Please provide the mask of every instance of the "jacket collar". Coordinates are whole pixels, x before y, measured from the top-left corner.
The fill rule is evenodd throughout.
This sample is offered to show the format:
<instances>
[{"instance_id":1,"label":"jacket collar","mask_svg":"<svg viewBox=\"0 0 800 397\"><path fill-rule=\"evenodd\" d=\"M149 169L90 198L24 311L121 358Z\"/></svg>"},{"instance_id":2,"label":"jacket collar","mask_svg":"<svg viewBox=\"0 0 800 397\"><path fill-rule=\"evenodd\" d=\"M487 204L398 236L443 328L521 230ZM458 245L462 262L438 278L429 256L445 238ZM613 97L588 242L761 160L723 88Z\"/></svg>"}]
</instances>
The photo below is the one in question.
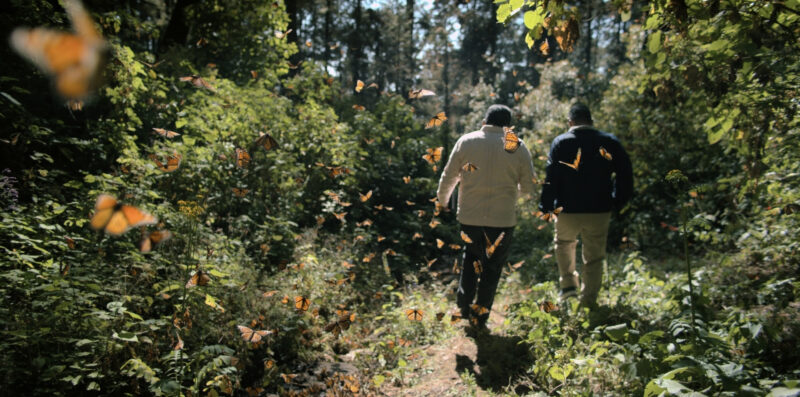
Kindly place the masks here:
<instances>
[{"instance_id":1,"label":"jacket collar","mask_svg":"<svg viewBox=\"0 0 800 397\"><path fill-rule=\"evenodd\" d=\"M481 131L488 133L500 133L504 132L503 127L493 126L495 125L490 125L486 124L488 125L484 125L481 127Z\"/></svg>"},{"instance_id":2,"label":"jacket collar","mask_svg":"<svg viewBox=\"0 0 800 397\"><path fill-rule=\"evenodd\" d=\"M587 129L596 130L596 129L593 125L589 124L586 124L582 125L577 125L569 128L568 133L575 132L576 130L583 129Z\"/></svg>"}]
</instances>

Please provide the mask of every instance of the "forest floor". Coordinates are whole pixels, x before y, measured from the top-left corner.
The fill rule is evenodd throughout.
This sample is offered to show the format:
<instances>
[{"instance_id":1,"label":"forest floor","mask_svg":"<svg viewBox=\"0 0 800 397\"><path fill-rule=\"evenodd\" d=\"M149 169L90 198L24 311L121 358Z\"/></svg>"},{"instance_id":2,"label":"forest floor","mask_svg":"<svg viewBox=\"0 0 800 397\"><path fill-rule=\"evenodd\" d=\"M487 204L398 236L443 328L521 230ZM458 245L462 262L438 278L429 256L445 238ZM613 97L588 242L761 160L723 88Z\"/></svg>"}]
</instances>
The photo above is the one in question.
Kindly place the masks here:
<instances>
[{"instance_id":1,"label":"forest floor","mask_svg":"<svg viewBox=\"0 0 800 397\"><path fill-rule=\"evenodd\" d=\"M453 335L423 348L409 363L409 367L415 369L405 381L405 385L385 384L380 391L383 396L485 396L494 395L512 382L514 375L522 373L527 369L527 363L518 344L522 338L506 335L504 328L505 313L503 308L510 303L509 293L504 290L499 292L488 322L489 334L474 335L470 330L465 319L454 325L456 329Z\"/></svg>"}]
</instances>

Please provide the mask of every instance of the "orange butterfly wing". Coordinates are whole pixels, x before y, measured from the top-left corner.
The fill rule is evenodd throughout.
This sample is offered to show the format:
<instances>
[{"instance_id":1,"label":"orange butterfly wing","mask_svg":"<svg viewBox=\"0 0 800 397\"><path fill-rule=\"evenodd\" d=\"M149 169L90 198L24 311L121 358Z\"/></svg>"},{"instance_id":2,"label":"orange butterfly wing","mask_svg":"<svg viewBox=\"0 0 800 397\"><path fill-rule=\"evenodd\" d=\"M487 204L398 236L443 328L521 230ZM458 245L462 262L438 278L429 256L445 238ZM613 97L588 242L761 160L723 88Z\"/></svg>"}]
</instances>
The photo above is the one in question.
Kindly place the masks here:
<instances>
[{"instance_id":1,"label":"orange butterfly wing","mask_svg":"<svg viewBox=\"0 0 800 397\"><path fill-rule=\"evenodd\" d=\"M468 244L472 243L474 241L463 231L462 230L460 235L463 241Z\"/></svg>"},{"instance_id":2,"label":"orange butterfly wing","mask_svg":"<svg viewBox=\"0 0 800 397\"><path fill-rule=\"evenodd\" d=\"M613 157L604 147L600 147L599 150L600 155L605 159L609 161L613 161Z\"/></svg>"},{"instance_id":3,"label":"orange butterfly wing","mask_svg":"<svg viewBox=\"0 0 800 397\"><path fill-rule=\"evenodd\" d=\"M355 87L355 91L359 93L363 90L365 84L363 81L359 80L358 79Z\"/></svg>"},{"instance_id":4,"label":"orange butterfly wing","mask_svg":"<svg viewBox=\"0 0 800 397\"><path fill-rule=\"evenodd\" d=\"M61 95L69 99L81 99L87 96L97 83L99 73L104 63L104 50L106 45L104 41L94 28L94 23L79 1L75 0L65 1L65 8L77 35L59 32L43 28L30 29L22 28L15 29L11 36L11 44L14 49L45 72L54 76L56 88Z\"/></svg>"},{"instance_id":5,"label":"orange butterfly wing","mask_svg":"<svg viewBox=\"0 0 800 397\"><path fill-rule=\"evenodd\" d=\"M251 159L250 155L249 154L246 150L240 148L236 148L235 153L236 159L236 163L237 167L242 168L246 167L248 166Z\"/></svg>"},{"instance_id":6,"label":"orange butterfly wing","mask_svg":"<svg viewBox=\"0 0 800 397\"><path fill-rule=\"evenodd\" d=\"M563 161L559 161L559 163L563 164L577 171L580 163L581 157L581 148L579 147L577 151L575 160L571 163L568 163Z\"/></svg>"},{"instance_id":7,"label":"orange butterfly wing","mask_svg":"<svg viewBox=\"0 0 800 397\"><path fill-rule=\"evenodd\" d=\"M277 141L271 136L269 134L261 133L259 137L256 139L255 143L256 145L264 147L264 149L268 151L278 146Z\"/></svg>"},{"instance_id":8,"label":"orange butterfly wing","mask_svg":"<svg viewBox=\"0 0 800 397\"><path fill-rule=\"evenodd\" d=\"M509 153L514 153L518 149L520 145L520 141L516 134L513 131L513 127L504 127L504 150Z\"/></svg>"},{"instance_id":9,"label":"orange butterfly wing","mask_svg":"<svg viewBox=\"0 0 800 397\"><path fill-rule=\"evenodd\" d=\"M421 321L423 317L424 312L420 310L416 309L407 309L405 312L406 317L410 320L413 321Z\"/></svg>"}]
</instances>

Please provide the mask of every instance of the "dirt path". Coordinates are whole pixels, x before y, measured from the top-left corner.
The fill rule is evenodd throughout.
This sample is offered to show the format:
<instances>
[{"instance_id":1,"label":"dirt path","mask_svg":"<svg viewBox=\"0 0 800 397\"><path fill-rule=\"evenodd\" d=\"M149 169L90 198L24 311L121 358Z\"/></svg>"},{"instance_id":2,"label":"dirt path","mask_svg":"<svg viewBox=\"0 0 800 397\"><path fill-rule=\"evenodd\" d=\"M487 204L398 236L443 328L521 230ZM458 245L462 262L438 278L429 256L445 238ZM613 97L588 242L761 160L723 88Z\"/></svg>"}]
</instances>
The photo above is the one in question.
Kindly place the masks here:
<instances>
[{"instance_id":1,"label":"dirt path","mask_svg":"<svg viewBox=\"0 0 800 397\"><path fill-rule=\"evenodd\" d=\"M493 310L489 319L490 334L473 338L467 335L462 326L455 336L425 349L413 364L417 369L412 377L405 383L411 386L401 388L394 386L385 387L382 391L386 396L462 396L466 395L489 396L503 391L515 374L526 368L527 360L519 354L526 349L518 347L519 338L505 336L502 325L506 315L502 311L508 301L506 296L498 295L494 306L498 310Z\"/></svg>"}]
</instances>

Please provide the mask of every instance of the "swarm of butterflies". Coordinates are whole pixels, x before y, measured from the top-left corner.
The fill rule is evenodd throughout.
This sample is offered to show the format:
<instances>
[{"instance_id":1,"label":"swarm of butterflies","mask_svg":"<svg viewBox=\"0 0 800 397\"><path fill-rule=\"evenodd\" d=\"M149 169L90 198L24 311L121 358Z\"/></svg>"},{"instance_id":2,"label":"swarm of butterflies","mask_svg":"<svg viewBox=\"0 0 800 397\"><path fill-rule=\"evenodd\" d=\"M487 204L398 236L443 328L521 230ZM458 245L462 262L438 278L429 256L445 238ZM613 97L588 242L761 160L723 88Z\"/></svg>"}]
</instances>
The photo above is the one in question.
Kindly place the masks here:
<instances>
[{"instance_id":1,"label":"swarm of butterflies","mask_svg":"<svg viewBox=\"0 0 800 397\"><path fill-rule=\"evenodd\" d=\"M17 28L11 33L10 41L12 48L50 77L57 93L66 100L71 110L81 110L84 102L99 85L108 49L107 43L97 30L92 19L79 0L65 0L64 5L75 32L64 32L43 28ZM147 253L172 237L171 231L165 230L156 217L134 206L125 204L108 194L102 194L97 197L89 225L94 229L115 236L120 236L134 228L141 228L140 252ZM356 314L339 307L333 320L323 328L337 337L349 328L356 318ZM258 345L267 337L275 334L277 330L258 329L255 322L248 326L236 325L242 339L250 344ZM182 155L175 151L161 156L153 154L148 156L158 169L166 173L174 172L181 167ZM206 286L211 280L210 275L198 266L192 273L185 286L189 288ZM270 151L280 145L270 134L261 132L250 146ZM512 154L520 147L520 140L511 127L505 127L504 132L504 150ZM438 163L442 161L443 147L427 148L422 157L436 173ZM247 168L252 159L248 149L237 147L234 152L234 165L239 168ZM215 88L201 76L192 75L178 78L198 88L216 92ZM298 312L308 312L312 302L307 297L297 296L292 300L284 296L283 303L293 303ZM425 123L425 130L442 126L448 119L445 112L438 112ZM331 178L350 173L348 168L317 163L319 167L324 167ZM410 322L421 322L425 313L417 308L409 308L403 313ZM490 258L503 239L502 233L492 242L486 236L486 256ZM432 90L416 89L408 93L408 99L419 99L436 95ZM180 133L163 128L152 128L153 133L168 140L178 137ZM376 83L366 84L359 79L354 87L357 94L368 88L380 89ZM469 174L478 170L477 165L467 162L460 169ZM232 194L243 198L250 190L236 187ZM489 309L475 305L472 310L479 315L487 313ZM580 150L573 164L563 163L577 170L580 159ZM367 202L372 196L372 191L360 195L361 202ZM542 219L546 221L557 216L558 210L551 214L542 214ZM455 323L461 319L461 315L452 313L449 320ZM479 261L472 264L479 275L483 270ZM442 205L433 199L436 217ZM179 336L174 348L178 350L184 348ZM434 217L429 224L430 229L435 228L439 223ZM391 207L375 205L375 209L391 211ZM346 212L334 214L343 223ZM461 236L466 244L473 242L463 232ZM354 104L354 110L363 111L366 107ZM601 155L610 160L610 155L601 148ZM359 226L369 226L372 222L365 219ZM405 184L411 183L411 176L403 176ZM436 313L436 319L441 321L446 314ZM190 321L187 311L184 319L175 319L183 322ZM448 246L456 250L462 248L457 243ZM291 383L293 375L286 375L285 382ZM148 232L146 227L157 225L156 230ZM362 259L370 263L374 253ZM459 272L457 258L452 271ZM437 239L437 247L442 249L444 242ZM423 209L417 213L421 218L427 214ZM512 271L520 266L520 262L509 267ZM395 255L394 251L387 249L384 254ZM422 238L422 234L416 233L412 239ZM437 260L428 260L428 268ZM412 206L416 204L407 200L406 205ZM74 240L68 239L70 246L74 246ZM318 309L312 309L313 314L318 315ZM286 37L287 31L278 38ZM349 278L356 276L352 271ZM548 306L546 311L555 310ZM253 71L253 79L258 77ZM348 281L344 279L333 282Z\"/></svg>"}]
</instances>

